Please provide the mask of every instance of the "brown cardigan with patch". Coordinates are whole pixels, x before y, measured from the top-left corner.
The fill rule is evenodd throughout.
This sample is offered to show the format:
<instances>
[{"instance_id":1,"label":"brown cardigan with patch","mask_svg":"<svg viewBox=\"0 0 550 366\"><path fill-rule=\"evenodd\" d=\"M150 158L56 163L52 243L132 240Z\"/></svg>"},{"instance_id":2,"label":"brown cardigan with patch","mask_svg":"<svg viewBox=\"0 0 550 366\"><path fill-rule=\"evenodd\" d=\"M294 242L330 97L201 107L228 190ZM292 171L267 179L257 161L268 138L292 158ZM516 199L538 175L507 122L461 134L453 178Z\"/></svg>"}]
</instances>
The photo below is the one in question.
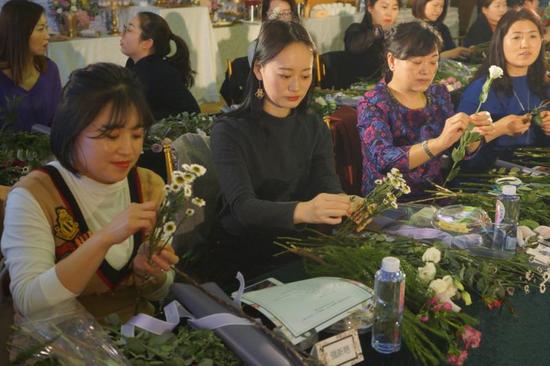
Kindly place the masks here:
<instances>
[{"instance_id":1,"label":"brown cardigan with patch","mask_svg":"<svg viewBox=\"0 0 550 366\"><path fill-rule=\"evenodd\" d=\"M85 243L92 234L88 229L76 202L56 168L52 166L47 166L30 173L19 181L13 188L20 187L29 191L38 202L50 224L56 247L56 263ZM115 270L104 260L83 292L78 296L78 300L99 320L110 313L117 313L124 319L129 318L137 308L138 294L131 265L138 248L144 237L142 232L134 234L134 251L126 266L119 270ZM159 176L147 169L138 168L132 170L128 177L132 202L156 201L160 203L164 196L164 182ZM158 289L158 285L150 284L140 289L140 294L145 298L149 298ZM140 302L139 311L151 312L152 308L148 302Z\"/></svg>"}]
</instances>

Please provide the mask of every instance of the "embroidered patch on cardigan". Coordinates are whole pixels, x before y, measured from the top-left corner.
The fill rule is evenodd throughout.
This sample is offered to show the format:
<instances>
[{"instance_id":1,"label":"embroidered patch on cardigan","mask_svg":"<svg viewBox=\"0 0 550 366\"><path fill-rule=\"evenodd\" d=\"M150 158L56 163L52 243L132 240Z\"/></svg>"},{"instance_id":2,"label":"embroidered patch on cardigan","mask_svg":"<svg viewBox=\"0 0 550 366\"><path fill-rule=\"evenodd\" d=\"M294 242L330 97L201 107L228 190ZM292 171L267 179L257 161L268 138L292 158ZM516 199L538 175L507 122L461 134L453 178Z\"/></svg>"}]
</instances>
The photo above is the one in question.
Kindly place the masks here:
<instances>
[{"instance_id":1,"label":"embroidered patch on cardigan","mask_svg":"<svg viewBox=\"0 0 550 366\"><path fill-rule=\"evenodd\" d=\"M68 241L72 241L76 237L80 230L79 225L64 207L58 207L54 210L56 211L56 223L54 227L55 236L63 240Z\"/></svg>"}]
</instances>

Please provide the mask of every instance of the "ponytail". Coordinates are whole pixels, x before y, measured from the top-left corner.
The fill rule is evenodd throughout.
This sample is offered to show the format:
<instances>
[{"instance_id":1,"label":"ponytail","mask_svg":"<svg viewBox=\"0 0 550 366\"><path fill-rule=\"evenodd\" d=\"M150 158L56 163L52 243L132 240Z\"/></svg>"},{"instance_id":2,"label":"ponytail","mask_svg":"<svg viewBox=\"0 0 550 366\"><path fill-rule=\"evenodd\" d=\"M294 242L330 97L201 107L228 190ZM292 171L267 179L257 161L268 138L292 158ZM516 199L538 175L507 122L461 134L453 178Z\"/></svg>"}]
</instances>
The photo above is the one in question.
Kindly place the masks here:
<instances>
[{"instance_id":1,"label":"ponytail","mask_svg":"<svg viewBox=\"0 0 550 366\"><path fill-rule=\"evenodd\" d=\"M189 50L184 40L180 37L172 33L165 19L157 14L150 12L140 12L138 15L140 21L141 35L141 40L153 39L153 44L154 54L164 59L181 72L183 82L188 89L194 85L194 76L196 72L191 69L190 60L190 55ZM170 41L174 42L176 46L176 51L172 56L168 56L171 50L170 45Z\"/></svg>"},{"instance_id":2,"label":"ponytail","mask_svg":"<svg viewBox=\"0 0 550 366\"><path fill-rule=\"evenodd\" d=\"M183 81L188 88L192 87L194 83L194 75L197 73L191 69L190 60L190 53L186 43L182 38L171 32L169 39L175 43L176 47L176 52L171 56L165 58L168 62L182 73L182 77Z\"/></svg>"}]
</instances>

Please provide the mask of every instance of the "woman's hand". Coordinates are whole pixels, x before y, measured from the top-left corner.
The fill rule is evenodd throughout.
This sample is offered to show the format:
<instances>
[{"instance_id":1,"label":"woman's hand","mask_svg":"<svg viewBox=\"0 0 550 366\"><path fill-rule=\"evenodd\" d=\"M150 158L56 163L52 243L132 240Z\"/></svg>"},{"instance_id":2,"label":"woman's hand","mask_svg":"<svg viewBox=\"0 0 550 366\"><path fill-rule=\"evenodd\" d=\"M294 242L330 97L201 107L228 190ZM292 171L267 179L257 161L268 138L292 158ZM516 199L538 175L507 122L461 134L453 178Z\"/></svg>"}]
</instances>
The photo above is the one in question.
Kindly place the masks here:
<instances>
[{"instance_id":1,"label":"woman's hand","mask_svg":"<svg viewBox=\"0 0 550 366\"><path fill-rule=\"evenodd\" d=\"M346 195L321 193L311 200L306 202L300 202L296 207L294 213L294 223L297 224L303 223L318 224L329 224L333 225L341 223L342 217L350 214L350 198Z\"/></svg>"},{"instance_id":2,"label":"woman's hand","mask_svg":"<svg viewBox=\"0 0 550 366\"><path fill-rule=\"evenodd\" d=\"M494 134L495 130L495 126L493 125L491 116L489 112L484 111L476 113L470 116L470 121L474 126L473 131L478 133L483 136L488 136Z\"/></svg>"},{"instance_id":3,"label":"woman's hand","mask_svg":"<svg viewBox=\"0 0 550 366\"><path fill-rule=\"evenodd\" d=\"M141 203L132 203L112 220L110 224L103 228L99 232L105 239L105 241L111 245L117 244L122 242L135 233L140 230L151 231L156 221L156 216L157 204L152 201Z\"/></svg>"},{"instance_id":4,"label":"woman's hand","mask_svg":"<svg viewBox=\"0 0 550 366\"><path fill-rule=\"evenodd\" d=\"M148 244L143 243L140 247L136 256L133 261L133 269L136 276L145 281L152 277L153 277L156 283L160 284L164 283L166 276L165 272L169 271L173 265L178 264L179 258L175 253L171 245L166 245L159 253L155 254L151 257L151 263L148 259L148 253L149 251Z\"/></svg>"},{"instance_id":5,"label":"woman's hand","mask_svg":"<svg viewBox=\"0 0 550 366\"><path fill-rule=\"evenodd\" d=\"M444 126L443 130L440 135L440 136L435 139L437 144L439 148L437 152L438 153L447 149L456 143L460 139L466 128L470 122L470 117L464 113L461 112L447 119Z\"/></svg>"},{"instance_id":6,"label":"woman's hand","mask_svg":"<svg viewBox=\"0 0 550 366\"><path fill-rule=\"evenodd\" d=\"M542 122L541 127L541 128L545 135L549 135L550 137L550 111L544 111L540 113Z\"/></svg>"},{"instance_id":7,"label":"woman's hand","mask_svg":"<svg viewBox=\"0 0 550 366\"><path fill-rule=\"evenodd\" d=\"M502 118L495 123L498 130L502 131L499 136L503 135L516 136L520 135L524 133L529 129L531 122L531 115L529 114L520 116L516 115L509 115Z\"/></svg>"}]
</instances>

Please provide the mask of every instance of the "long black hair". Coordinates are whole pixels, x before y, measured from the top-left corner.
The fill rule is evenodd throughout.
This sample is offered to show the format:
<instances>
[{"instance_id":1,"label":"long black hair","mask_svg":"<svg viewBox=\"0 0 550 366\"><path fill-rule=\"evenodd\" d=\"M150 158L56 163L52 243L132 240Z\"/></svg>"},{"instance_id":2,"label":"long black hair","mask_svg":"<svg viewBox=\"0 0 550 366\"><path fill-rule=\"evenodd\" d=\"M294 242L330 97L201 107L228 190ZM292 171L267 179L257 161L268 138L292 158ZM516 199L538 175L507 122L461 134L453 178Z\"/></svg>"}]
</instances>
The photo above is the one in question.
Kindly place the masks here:
<instances>
[{"instance_id":1,"label":"long black hair","mask_svg":"<svg viewBox=\"0 0 550 366\"><path fill-rule=\"evenodd\" d=\"M151 12L139 12L138 17L140 22L141 36L141 40L153 40L153 49L155 54L165 59L182 73L182 79L187 88L193 87L194 81L194 77L195 71L191 70L190 55L187 45L183 39L172 32L166 20L159 15ZM174 42L176 46L176 51L172 56L168 56L171 50L170 45L170 41Z\"/></svg>"},{"instance_id":2,"label":"long black hair","mask_svg":"<svg viewBox=\"0 0 550 366\"><path fill-rule=\"evenodd\" d=\"M102 128L101 135L107 135L110 131L126 126L128 112L134 107L139 118L138 126L148 129L152 124L154 120L142 90L142 86L136 75L130 70L121 66L109 63L96 63L72 72L67 83L64 87L60 102L57 108L51 129L50 138L51 150L58 160L65 168L74 173L78 173L75 164L76 142L81 132L89 126L101 111L107 106L111 106L111 115L108 124Z\"/></svg>"},{"instance_id":3,"label":"long black hair","mask_svg":"<svg viewBox=\"0 0 550 366\"><path fill-rule=\"evenodd\" d=\"M442 39L438 32L430 25L423 21L411 21L413 22L400 23L391 30L386 38L385 47L385 55L391 52L396 59L405 60L416 57L426 56L436 50L440 51L442 47ZM385 79L387 83L392 80L393 75L387 63L387 57L385 57L386 67Z\"/></svg>"},{"instance_id":4,"label":"long black hair","mask_svg":"<svg viewBox=\"0 0 550 366\"><path fill-rule=\"evenodd\" d=\"M368 10L368 6L373 7L380 0L365 0L365 13L361 22L362 25L366 27L366 29L373 29L374 27L372 16ZM397 0L398 7L400 8L401 6L401 1Z\"/></svg>"},{"instance_id":5,"label":"long black hair","mask_svg":"<svg viewBox=\"0 0 550 366\"><path fill-rule=\"evenodd\" d=\"M544 99L546 98L546 82L548 82L546 75L546 68L544 54L544 44L542 41L544 34L543 28L538 16L531 11L526 9L510 10L499 20L492 38L489 50L489 56L474 76L474 80L479 78L483 78L487 76L491 65L499 66L503 71L503 77L493 81L492 86L495 91L511 95L513 91L513 87L512 80L507 70L507 64L503 47L503 40L512 25L518 21L525 20L532 22L538 29L541 39L541 48L538 56L534 63L528 67L527 75L529 88L532 92Z\"/></svg>"},{"instance_id":6,"label":"long black hair","mask_svg":"<svg viewBox=\"0 0 550 366\"><path fill-rule=\"evenodd\" d=\"M299 23L293 21L289 22L278 20L268 20L262 24L262 26L256 47L248 79L243 102L235 111L229 113L228 115L238 117L246 115L258 115L263 109L263 100L256 98L255 93L258 89L260 84L254 72L254 65L264 65L276 57L284 48L293 43L301 43L309 47L315 57L316 51L315 46L307 30ZM312 91L314 87L313 81L310 87L304 98L296 108L297 112L305 112L308 106Z\"/></svg>"},{"instance_id":7,"label":"long black hair","mask_svg":"<svg viewBox=\"0 0 550 366\"><path fill-rule=\"evenodd\" d=\"M19 85L23 79L23 71L27 65L30 53L29 44L29 40L37 23L44 12L44 8L34 2L23 0L12 0L5 3L0 13L0 69L11 69L11 78L15 85ZM35 56L33 61L35 66L40 73L45 73L47 62L45 56Z\"/></svg>"}]
</instances>

